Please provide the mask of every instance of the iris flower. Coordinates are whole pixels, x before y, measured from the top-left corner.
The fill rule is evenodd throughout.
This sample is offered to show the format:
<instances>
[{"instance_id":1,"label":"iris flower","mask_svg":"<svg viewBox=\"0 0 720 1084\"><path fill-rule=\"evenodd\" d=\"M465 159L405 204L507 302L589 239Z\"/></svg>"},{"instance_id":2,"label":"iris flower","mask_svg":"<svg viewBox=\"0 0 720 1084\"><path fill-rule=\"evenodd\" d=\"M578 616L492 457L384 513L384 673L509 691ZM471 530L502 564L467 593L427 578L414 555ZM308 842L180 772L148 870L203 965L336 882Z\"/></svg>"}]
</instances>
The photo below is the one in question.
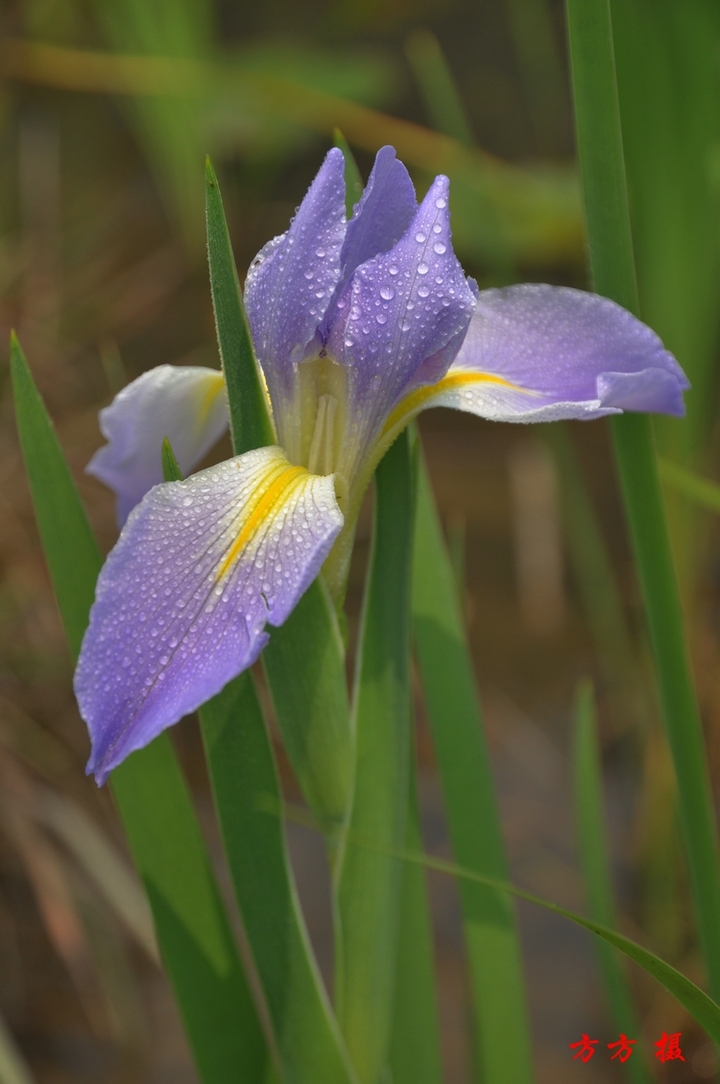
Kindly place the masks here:
<instances>
[{"instance_id":1,"label":"iris flower","mask_svg":"<svg viewBox=\"0 0 720 1084\"><path fill-rule=\"evenodd\" d=\"M116 491L122 532L100 575L75 680L77 699L93 740L89 769L100 783L128 755L207 700L256 660L269 638L268 626L281 626L321 569L336 599L342 595L358 508L377 463L395 438L423 408L447 406L499 421L524 422L595 418L628 410L682 415L687 380L677 362L651 330L610 300L576 290L533 284L481 291L464 273L451 246L448 178L437 177L419 207L410 177L389 146L379 151L368 184L350 220L346 221L343 155L331 149L286 233L269 242L250 265L245 287L245 307L276 433L276 445L247 452L178 482L162 483L160 445L168 435L184 473L190 473L228 424L223 374L206 368L159 366L129 385L100 416L107 442L87 468Z\"/></svg>"}]
</instances>

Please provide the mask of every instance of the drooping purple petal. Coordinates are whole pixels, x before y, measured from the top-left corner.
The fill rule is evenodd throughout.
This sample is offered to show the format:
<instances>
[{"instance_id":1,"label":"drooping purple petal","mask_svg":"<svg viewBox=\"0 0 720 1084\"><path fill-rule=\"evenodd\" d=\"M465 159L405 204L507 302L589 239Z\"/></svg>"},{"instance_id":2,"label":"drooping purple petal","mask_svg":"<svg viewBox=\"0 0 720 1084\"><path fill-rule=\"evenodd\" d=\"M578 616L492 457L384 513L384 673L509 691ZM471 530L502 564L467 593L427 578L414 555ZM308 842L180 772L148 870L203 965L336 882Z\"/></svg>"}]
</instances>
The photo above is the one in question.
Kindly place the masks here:
<instances>
[{"instance_id":1,"label":"drooping purple petal","mask_svg":"<svg viewBox=\"0 0 720 1084\"><path fill-rule=\"evenodd\" d=\"M75 678L75 694L92 739L92 753L88 768L102 784L111 768L219 691L228 681L253 663L267 641L266 624L281 625L319 571L344 521L335 498L332 476L320 477L289 464L279 448L262 448L222 463L188 479L155 487L134 511L102 570Z\"/></svg>"},{"instance_id":2,"label":"drooping purple petal","mask_svg":"<svg viewBox=\"0 0 720 1084\"><path fill-rule=\"evenodd\" d=\"M327 342L327 354L346 368L348 384L348 412L356 428L356 441L361 443L377 431L398 397L418 379L437 379L450 365L465 335L476 299L452 250L448 206L448 179L440 176L434 182L401 240L389 251L359 265L338 304L338 312Z\"/></svg>"},{"instance_id":3,"label":"drooping purple petal","mask_svg":"<svg viewBox=\"0 0 720 1084\"><path fill-rule=\"evenodd\" d=\"M95 453L86 470L114 490L117 496L117 515L119 527L123 525L131 510L153 486L163 481L161 451L164 437L169 439L183 474L189 474L228 427L228 411L223 374L210 368L162 365L145 373L122 390L110 405L99 413L100 428L108 443Z\"/></svg>"},{"instance_id":4,"label":"drooping purple petal","mask_svg":"<svg viewBox=\"0 0 720 1084\"><path fill-rule=\"evenodd\" d=\"M348 225L341 255L343 281L347 281L359 265L380 254L389 251L402 237L410 224L417 209L417 203L414 187L406 168L397 158L393 147L385 146L378 151L367 185Z\"/></svg>"},{"instance_id":5,"label":"drooping purple petal","mask_svg":"<svg viewBox=\"0 0 720 1084\"><path fill-rule=\"evenodd\" d=\"M341 151L336 148L329 152L286 233L276 238L263 248L249 269L245 287L245 305L257 355L264 372L275 410L292 394L294 366L303 356L325 314L340 277L340 256L346 229L345 207L344 159Z\"/></svg>"},{"instance_id":6,"label":"drooping purple petal","mask_svg":"<svg viewBox=\"0 0 720 1084\"><path fill-rule=\"evenodd\" d=\"M589 419L624 411L646 411L682 416L684 411L683 393L690 384L673 355L666 350L655 332L607 298L569 288L530 284L482 291L465 340L449 372L431 396L424 395L422 406L447 405L497 420L527 422L578 418Z\"/></svg>"}]
</instances>

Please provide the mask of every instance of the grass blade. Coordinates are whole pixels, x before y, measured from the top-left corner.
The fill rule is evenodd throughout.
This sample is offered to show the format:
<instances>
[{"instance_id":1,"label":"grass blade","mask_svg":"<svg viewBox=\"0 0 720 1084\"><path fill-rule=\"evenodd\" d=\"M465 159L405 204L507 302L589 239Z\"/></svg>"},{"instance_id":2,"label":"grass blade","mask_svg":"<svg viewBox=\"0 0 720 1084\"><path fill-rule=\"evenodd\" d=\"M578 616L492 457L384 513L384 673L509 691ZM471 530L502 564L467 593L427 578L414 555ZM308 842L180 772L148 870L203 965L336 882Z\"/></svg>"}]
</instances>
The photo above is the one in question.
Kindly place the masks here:
<instances>
[{"instance_id":1,"label":"grass blade","mask_svg":"<svg viewBox=\"0 0 720 1084\"><path fill-rule=\"evenodd\" d=\"M0 1084L34 1084L34 1079L3 1018L0 1015Z\"/></svg>"},{"instance_id":2,"label":"grass blade","mask_svg":"<svg viewBox=\"0 0 720 1084\"><path fill-rule=\"evenodd\" d=\"M207 1084L235 1084L239 1078L258 1079L267 1055L264 1038L203 844L192 803L167 735L162 735L147 748L132 755L112 776L112 786L135 861L149 896L159 945L176 995L201 1078ZM73 655L77 654L88 617L101 557L60 447L17 340L12 339L11 365L19 434L43 546Z\"/></svg>"},{"instance_id":3,"label":"grass blade","mask_svg":"<svg viewBox=\"0 0 720 1084\"><path fill-rule=\"evenodd\" d=\"M473 146L474 140L472 129L458 86L436 36L430 30L418 29L409 36L405 43L405 53L415 76L431 124L438 131L459 141L467 146Z\"/></svg>"},{"instance_id":4,"label":"grass blade","mask_svg":"<svg viewBox=\"0 0 720 1084\"><path fill-rule=\"evenodd\" d=\"M716 1043L720 1043L720 1006L691 980L644 947L605 925L503 881L484 876L466 868L422 853L398 850L393 853L406 862L416 864L456 878L488 887L526 901L559 915L590 932L618 950L636 963L668 990ZM349 840L357 846L375 849L370 841L355 837Z\"/></svg>"},{"instance_id":5,"label":"grass blade","mask_svg":"<svg viewBox=\"0 0 720 1084\"><path fill-rule=\"evenodd\" d=\"M234 445L237 453L276 443L247 323L219 185L209 157L206 161L206 219L209 271L218 342L227 388Z\"/></svg>"},{"instance_id":6,"label":"grass blade","mask_svg":"<svg viewBox=\"0 0 720 1084\"><path fill-rule=\"evenodd\" d=\"M407 864L404 869L397 960L397 975L390 1052L390 1064L393 1084L439 1084L442 1079L437 999L436 992L432 933L425 872L421 867ZM423 850L415 766L411 757L409 797L406 831L406 849L417 852Z\"/></svg>"},{"instance_id":7,"label":"grass blade","mask_svg":"<svg viewBox=\"0 0 720 1084\"><path fill-rule=\"evenodd\" d=\"M676 489L683 495L702 507L716 513L720 513L720 485L695 473L673 462L660 458L658 462L659 473L662 481Z\"/></svg>"},{"instance_id":8,"label":"grass blade","mask_svg":"<svg viewBox=\"0 0 720 1084\"><path fill-rule=\"evenodd\" d=\"M284 744L309 806L326 832L330 846L346 817L351 793L354 758L354 740L351 724L345 667L345 650L336 610L323 583L318 579L304 595L286 623L273 631L262 658Z\"/></svg>"},{"instance_id":9,"label":"grass blade","mask_svg":"<svg viewBox=\"0 0 720 1084\"><path fill-rule=\"evenodd\" d=\"M296 1084L351 1084L355 1079L317 969L297 898L288 860L282 821L278 814L282 804L274 757L250 674L246 672L235 679L199 711L213 789L234 889L270 1018L283 1078Z\"/></svg>"},{"instance_id":10,"label":"grass blade","mask_svg":"<svg viewBox=\"0 0 720 1084\"><path fill-rule=\"evenodd\" d=\"M631 708L631 714L636 716L641 708L641 692L638 686L636 655L611 560L580 465L574 444L565 423L544 426L542 435L551 448L561 485L562 520L575 579L577 583L603 678L623 715Z\"/></svg>"},{"instance_id":11,"label":"grass blade","mask_svg":"<svg viewBox=\"0 0 720 1084\"><path fill-rule=\"evenodd\" d=\"M458 863L488 877L505 880L506 864L487 746L451 563L444 542L425 467L419 471L413 574L413 621L415 645L442 785L452 847ZM532 1079L529 1030L526 1012L521 956L514 906L507 895L465 879L460 885L464 931L469 960L474 1020L484 1078L494 1084L514 1084Z\"/></svg>"},{"instance_id":12,"label":"grass blade","mask_svg":"<svg viewBox=\"0 0 720 1084\"><path fill-rule=\"evenodd\" d=\"M717 835L702 729L683 629L683 620L658 475L649 417L627 414L612 419L616 456L644 600L660 688L664 719L678 782L680 816L701 945L713 995L720 1000L720 870ZM577 132L585 197L592 274L596 290L637 313L638 309L615 70L609 0L567 0Z\"/></svg>"},{"instance_id":13,"label":"grass blade","mask_svg":"<svg viewBox=\"0 0 720 1084\"><path fill-rule=\"evenodd\" d=\"M398 927L402 889L402 866L387 850L403 845L406 824L410 743L410 580L413 504L413 469L409 437L406 432L392 446L376 471L376 504L374 532L359 645L354 706L357 747L357 765L349 831L376 841L381 849L373 851L344 846L335 883L338 918L336 996L338 1017L361 1084L376 1084L388 1060L396 968Z\"/></svg>"},{"instance_id":14,"label":"grass blade","mask_svg":"<svg viewBox=\"0 0 720 1084\"><path fill-rule=\"evenodd\" d=\"M344 176L346 188L346 215L348 220L352 217L355 206L361 197L363 189L362 179L354 156L348 143L340 129L336 128L333 133L334 145L342 151L345 161L345 167Z\"/></svg>"},{"instance_id":15,"label":"grass blade","mask_svg":"<svg viewBox=\"0 0 720 1084\"><path fill-rule=\"evenodd\" d=\"M602 785L593 689L592 683L586 682L579 685L576 696L574 758L575 805L578 827L579 847L590 916L610 928L617 926L603 814ZM596 948L614 1024L619 1032L631 1036L638 1034L638 1023L627 978L614 949L602 940L597 940ZM642 1057L628 1059L627 1069L635 1084L648 1084L650 1077Z\"/></svg>"}]
</instances>

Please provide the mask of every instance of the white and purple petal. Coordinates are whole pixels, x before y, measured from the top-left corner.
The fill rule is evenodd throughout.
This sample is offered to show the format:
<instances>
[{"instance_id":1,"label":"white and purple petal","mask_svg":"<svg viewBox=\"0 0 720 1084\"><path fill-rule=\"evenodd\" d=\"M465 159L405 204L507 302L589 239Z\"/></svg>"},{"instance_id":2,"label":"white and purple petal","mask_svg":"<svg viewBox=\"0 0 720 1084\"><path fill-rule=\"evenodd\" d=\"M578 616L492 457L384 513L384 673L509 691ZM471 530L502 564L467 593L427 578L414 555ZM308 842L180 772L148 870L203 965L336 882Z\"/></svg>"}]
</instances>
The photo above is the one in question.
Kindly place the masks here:
<instances>
[{"instance_id":1,"label":"white and purple petal","mask_svg":"<svg viewBox=\"0 0 720 1084\"><path fill-rule=\"evenodd\" d=\"M203 367L161 365L145 373L122 390L108 407L99 412L100 428L108 443L95 453L85 470L114 490L117 496L117 515L119 527L123 525L131 510L153 486L163 481L161 453L164 437L169 439L183 474L189 474L228 427L228 409L223 375L219 371Z\"/></svg>"},{"instance_id":2,"label":"white and purple petal","mask_svg":"<svg viewBox=\"0 0 720 1084\"><path fill-rule=\"evenodd\" d=\"M448 179L441 176L435 180L402 238L392 249L358 266L338 304L338 313L327 341L327 354L346 369L348 384L348 413L354 422L356 453L363 454L368 440L374 439L397 399L417 383L440 378L453 360L465 336L475 303L475 296L452 249L448 205Z\"/></svg>"},{"instance_id":3,"label":"white and purple petal","mask_svg":"<svg viewBox=\"0 0 720 1084\"><path fill-rule=\"evenodd\" d=\"M690 385L681 367L652 330L614 302L600 296L569 288L538 284L530 284L482 291L465 340L450 370L434 389L422 389L406 398L412 414L421 406L450 406L498 421L531 422L595 418L624 411L653 412L679 416L684 414L683 393Z\"/></svg>"},{"instance_id":4,"label":"white and purple petal","mask_svg":"<svg viewBox=\"0 0 720 1084\"><path fill-rule=\"evenodd\" d=\"M89 769L99 782L132 751L148 744L155 736L206 701L255 661L268 639L265 625L281 625L317 574L344 522L335 498L332 476L321 477L289 464L279 447L250 451L182 481L155 487L134 511L102 570L75 677L75 693L93 743Z\"/></svg>"},{"instance_id":5,"label":"white and purple petal","mask_svg":"<svg viewBox=\"0 0 720 1084\"><path fill-rule=\"evenodd\" d=\"M244 300L257 357L263 369L276 413L292 394L295 366L305 355L308 344L312 341L330 303L341 275L341 253L346 231L344 159L340 149L333 149L327 155L286 233L276 238L262 249L247 272Z\"/></svg>"}]
</instances>

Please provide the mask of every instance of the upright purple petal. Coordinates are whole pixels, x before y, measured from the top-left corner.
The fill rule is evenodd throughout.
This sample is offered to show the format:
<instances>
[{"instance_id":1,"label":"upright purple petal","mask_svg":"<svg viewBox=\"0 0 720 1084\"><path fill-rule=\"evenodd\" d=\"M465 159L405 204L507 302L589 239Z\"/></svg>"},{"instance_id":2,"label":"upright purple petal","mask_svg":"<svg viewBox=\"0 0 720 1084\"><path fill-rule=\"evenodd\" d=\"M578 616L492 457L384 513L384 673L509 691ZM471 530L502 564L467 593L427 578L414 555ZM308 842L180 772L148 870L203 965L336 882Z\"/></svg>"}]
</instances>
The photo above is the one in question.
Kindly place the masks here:
<instances>
[{"instance_id":1,"label":"upright purple petal","mask_svg":"<svg viewBox=\"0 0 720 1084\"><path fill-rule=\"evenodd\" d=\"M434 182L401 240L389 251L359 265L338 304L338 313L327 342L327 354L346 368L348 381L348 411L355 424L354 440L362 441L376 432L398 397L418 380L437 379L449 367L465 335L476 300L452 248L448 206L448 179L440 176Z\"/></svg>"},{"instance_id":2,"label":"upright purple petal","mask_svg":"<svg viewBox=\"0 0 720 1084\"><path fill-rule=\"evenodd\" d=\"M245 304L257 355L264 372L275 409L292 394L294 367L302 358L324 316L340 277L342 247L346 229L345 207L344 159L340 149L333 149L329 153L306 195L288 231L265 246L250 267L245 286Z\"/></svg>"},{"instance_id":3,"label":"upright purple petal","mask_svg":"<svg viewBox=\"0 0 720 1084\"><path fill-rule=\"evenodd\" d=\"M348 225L341 256L343 281L347 281L360 264L391 249L405 233L418 209L414 187L406 168L397 158L393 147L385 146L378 151L367 185Z\"/></svg>"},{"instance_id":4,"label":"upright purple petal","mask_svg":"<svg viewBox=\"0 0 720 1084\"><path fill-rule=\"evenodd\" d=\"M145 373L122 390L110 405L100 412L100 428L108 443L97 451L85 469L116 492L118 525L122 526L133 508L153 486L163 481L161 451L164 437L169 439L183 474L189 474L228 427L228 411L223 373L208 368L162 365Z\"/></svg>"},{"instance_id":5,"label":"upright purple petal","mask_svg":"<svg viewBox=\"0 0 720 1084\"><path fill-rule=\"evenodd\" d=\"M344 521L334 496L333 476L319 477L289 464L279 448L261 448L217 465L186 480L155 487L134 511L102 570L75 678L75 694L92 739L92 754L88 767L102 784L111 768L219 691L228 681L253 663L267 641L266 624L281 625L320 569Z\"/></svg>"},{"instance_id":6,"label":"upright purple petal","mask_svg":"<svg viewBox=\"0 0 720 1084\"><path fill-rule=\"evenodd\" d=\"M684 415L683 393L690 384L676 360L653 331L615 303L600 296L568 288L532 284L482 291L465 340L447 376L434 388L408 395L405 410L443 404L497 420L527 422L577 418L588 419L625 410Z\"/></svg>"}]
</instances>

